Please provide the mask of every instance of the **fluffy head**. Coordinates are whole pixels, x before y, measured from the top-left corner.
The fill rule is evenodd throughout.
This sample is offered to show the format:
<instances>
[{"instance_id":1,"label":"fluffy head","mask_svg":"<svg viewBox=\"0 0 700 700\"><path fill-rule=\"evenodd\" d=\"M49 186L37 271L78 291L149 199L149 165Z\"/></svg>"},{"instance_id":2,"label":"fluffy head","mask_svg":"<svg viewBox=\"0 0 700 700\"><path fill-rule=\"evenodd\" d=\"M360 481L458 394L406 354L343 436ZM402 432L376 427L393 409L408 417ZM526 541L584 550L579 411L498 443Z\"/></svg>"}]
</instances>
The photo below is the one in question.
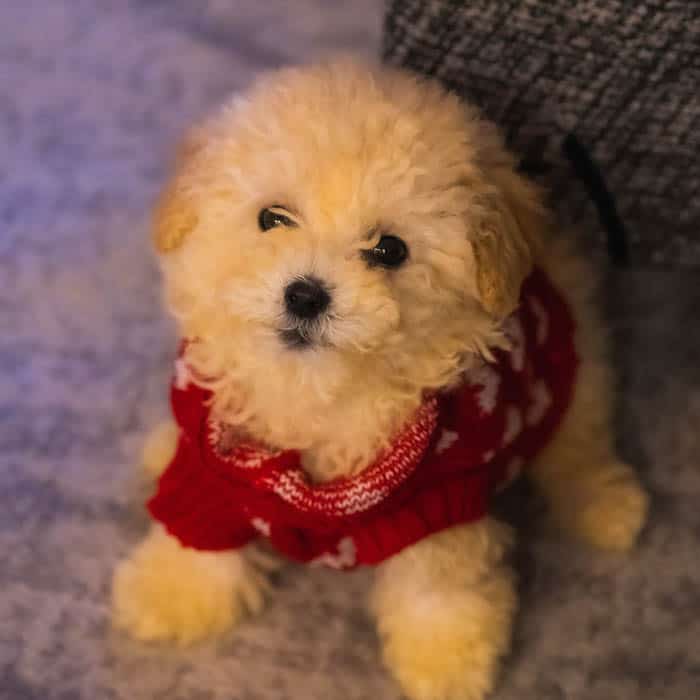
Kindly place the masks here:
<instances>
[{"instance_id":1,"label":"fluffy head","mask_svg":"<svg viewBox=\"0 0 700 700\"><path fill-rule=\"evenodd\" d=\"M494 128L442 87L396 70L373 68L347 60L314 67L283 70L260 79L247 96L235 98L189 135L155 213L154 239L162 258L168 300L185 337L195 339L187 354L198 374L214 391L214 409L228 420L242 423L256 436L278 446L323 454L309 468L319 479L350 472L362 466L416 406L424 392L452 384L476 356L503 342L499 321L513 309L546 222L535 190L514 172L514 164ZM296 319L285 302L285 289L300 278L318 280L331 298L329 306L315 318ZM378 265L369 253L384 236L399 237L409 249L405 262L394 268ZM261 231L258 213L267 206L286 217L281 225Z\"/></svg>"}]
</instances>

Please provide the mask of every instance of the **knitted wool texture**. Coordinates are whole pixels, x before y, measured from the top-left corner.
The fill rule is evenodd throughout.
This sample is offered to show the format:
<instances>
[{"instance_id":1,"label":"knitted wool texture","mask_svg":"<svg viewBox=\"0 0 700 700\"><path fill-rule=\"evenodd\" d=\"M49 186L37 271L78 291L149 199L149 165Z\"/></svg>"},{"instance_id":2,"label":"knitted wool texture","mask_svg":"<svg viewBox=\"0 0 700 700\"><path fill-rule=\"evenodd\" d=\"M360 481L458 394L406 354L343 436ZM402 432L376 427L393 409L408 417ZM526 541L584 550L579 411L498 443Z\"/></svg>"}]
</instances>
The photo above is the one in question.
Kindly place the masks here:
<instances>
[{"instance_id":1,"label":"knitted wool texture","mask_svg":"<svg viewBox=\"0 0 700 700\"><path fill-rule=\"evenodd\" d=\"M490 495L517 476L524 465L547 443L560 422L572 397L578 361L574 344L574 323L567 305L541 270L535 270L523 285L519 309L504 322L512 349L495 351L496 362L482 364L466 373L459 389L427 397L413 417L392 440L391 445L358 475L319 485L311 484L302 468L299 452L278 450L261 445L210 418L208 404L209 392L195 385L181 358L176 365L176 375L171 390L171 404L181 432L176 454L160 480L158 490L148 505L151 515L185 546L208 551L235 549L263 536L282 554L294 560L344 569L380 562L421 539L444 528L477 520L487 512Z\"/></svg>"}]
</instances>

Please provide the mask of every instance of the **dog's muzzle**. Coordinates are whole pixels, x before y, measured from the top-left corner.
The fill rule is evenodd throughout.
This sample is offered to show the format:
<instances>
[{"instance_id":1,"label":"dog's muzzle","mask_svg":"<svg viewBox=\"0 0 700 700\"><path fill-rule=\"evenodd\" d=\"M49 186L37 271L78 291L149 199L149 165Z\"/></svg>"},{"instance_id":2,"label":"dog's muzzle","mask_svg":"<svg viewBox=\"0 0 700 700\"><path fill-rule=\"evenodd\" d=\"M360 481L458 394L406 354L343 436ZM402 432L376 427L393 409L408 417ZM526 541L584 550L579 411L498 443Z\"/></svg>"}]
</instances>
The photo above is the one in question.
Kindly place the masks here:
<instances>
[{"instance_id":1,"label":"dog's muzzle","mask_svg":"<svg viewBox=\"0 0 700 700\"><path fill-rule=\"evenodd\" d=\"M300 348L307 347L313 344L317 335L317 323L329 307L331 303L331 297L325 285L319 279L311 277L302 277L296 279L287 286L284 291L284 304L289 326L280 332L280 336L286 345L293 348Z\"/></svg>"},{"instance_id":2,"label":"dog's muzzle","mask_svg":"<svg viewBox=\"0 0 700 700\"><path fill-rule=\"evenodd\" d=\"M316 319L330 306L331 298L322 282L315 278L308 278L304 277L294 281L287 286L284 293L285 306L288 314L294 319L309 321Z\"/></svg>"}]
</instances>

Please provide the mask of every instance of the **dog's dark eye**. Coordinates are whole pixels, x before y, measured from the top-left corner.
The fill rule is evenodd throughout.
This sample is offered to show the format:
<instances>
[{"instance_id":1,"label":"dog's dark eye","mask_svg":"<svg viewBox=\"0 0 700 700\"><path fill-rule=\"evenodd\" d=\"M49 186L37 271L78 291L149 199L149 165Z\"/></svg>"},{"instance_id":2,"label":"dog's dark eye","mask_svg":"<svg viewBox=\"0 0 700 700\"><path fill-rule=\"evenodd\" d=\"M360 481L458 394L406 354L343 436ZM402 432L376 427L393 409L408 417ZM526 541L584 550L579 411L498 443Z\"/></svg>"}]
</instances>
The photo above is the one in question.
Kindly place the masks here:
<instances>
[{"instance_id":1,"label":"dog's dark eye","mask_svg":"<svg viewBox=\"0 0 700 700\"><path fill-rule=\"evenodd\" d=\"M370 266L381 266L387 268L397 268L408 258L408 248L405 242L401 238L391 235L383 235L377 244L371 249L362 251L362 256Z\"/></svg>"},{"instance_id":2,"label":"dog's dark eye","mask_svg":"<svg viewBox=\"0 0 700 700\"><path fill-rule=\"evenodd\" d=\"M262 208L258 215L258 224L261 231L266 231L278 226L284 226L291 227L296 226L296 223L288 216L284 213L282 208L277 206Z\"/></svg>"}]
</instances>

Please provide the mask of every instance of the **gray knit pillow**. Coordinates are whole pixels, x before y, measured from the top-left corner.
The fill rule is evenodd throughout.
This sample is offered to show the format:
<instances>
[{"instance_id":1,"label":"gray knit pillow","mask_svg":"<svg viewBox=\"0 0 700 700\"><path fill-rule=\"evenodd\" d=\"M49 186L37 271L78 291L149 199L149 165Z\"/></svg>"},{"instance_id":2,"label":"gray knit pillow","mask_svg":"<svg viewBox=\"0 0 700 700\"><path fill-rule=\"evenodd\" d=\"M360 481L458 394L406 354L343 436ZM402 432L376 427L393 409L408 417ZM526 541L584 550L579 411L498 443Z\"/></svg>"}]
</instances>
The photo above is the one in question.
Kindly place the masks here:
<instances>
[{"instance_id":1,"label":"gray knit pillow","mask_svg":"<svg viewBox=\"0 0 700 700\"><path fill-rule=\"evenodd\" d=\"M550 186L553 203L565 221L572 221L596 232L600 241L608 240L613 257L640 262L700 265L700 3L687 0L581 0L391 0L386 13L383 53L385 60L440 79L445 85L480 105L486 114L504 127L510 144L524 157L524 168L540 176Z\"/></svg>"}]
</instances>

